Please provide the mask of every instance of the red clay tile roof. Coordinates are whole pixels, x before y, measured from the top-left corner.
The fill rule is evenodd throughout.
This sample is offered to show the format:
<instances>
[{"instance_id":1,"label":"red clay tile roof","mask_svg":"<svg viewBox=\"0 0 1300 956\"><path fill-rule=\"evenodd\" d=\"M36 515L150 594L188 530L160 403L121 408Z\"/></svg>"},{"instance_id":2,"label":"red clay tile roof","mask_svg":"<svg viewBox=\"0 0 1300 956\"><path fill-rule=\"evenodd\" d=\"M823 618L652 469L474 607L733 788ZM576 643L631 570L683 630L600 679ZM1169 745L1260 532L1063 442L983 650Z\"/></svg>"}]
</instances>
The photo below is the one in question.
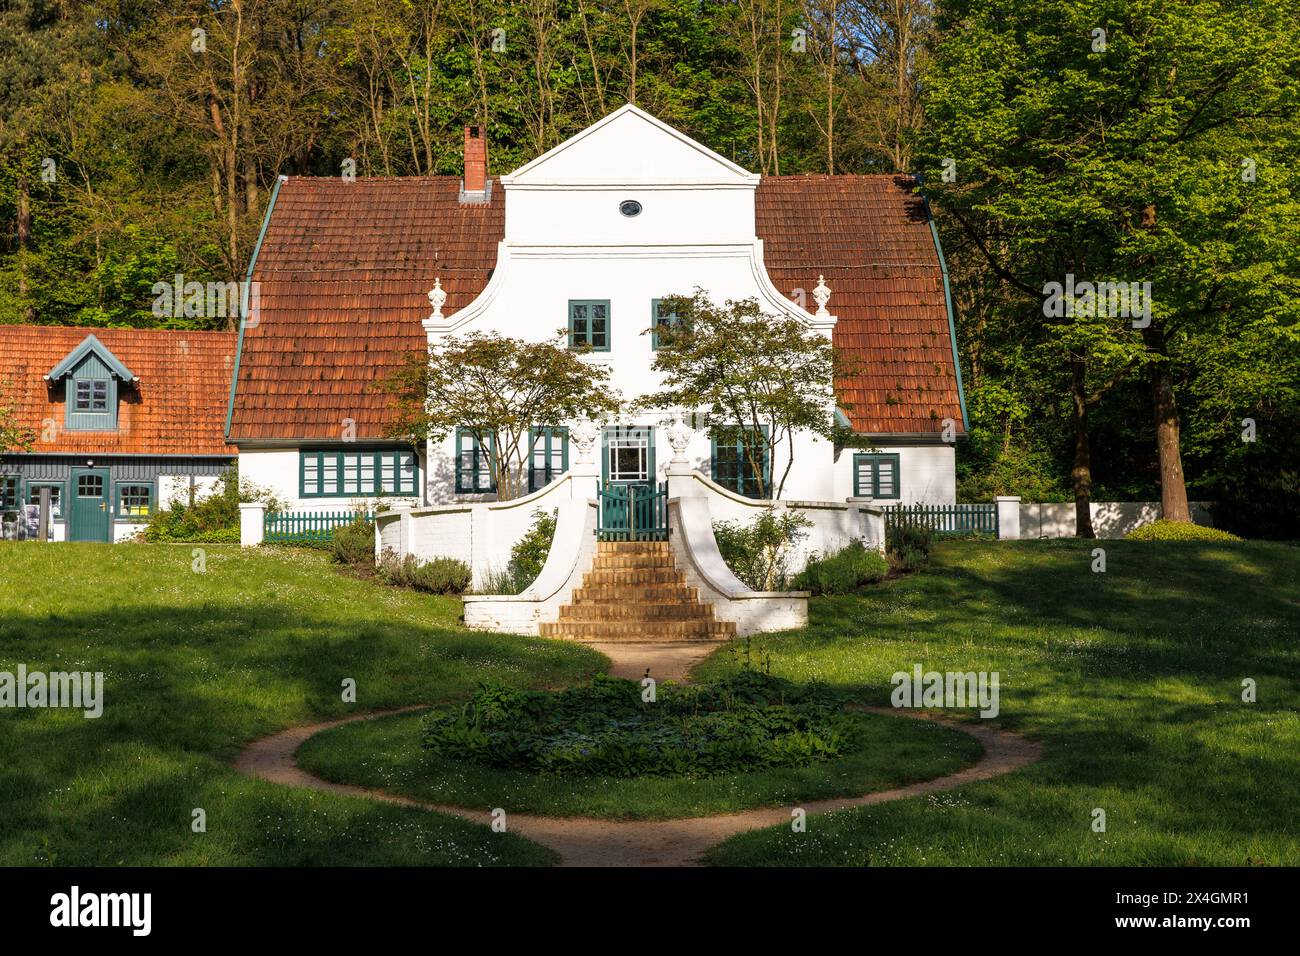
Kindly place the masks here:
<instances>
[{"instance_id":1,"label":"red clay tile roof","mask_svg":"<svg viewBox=\"0 0 1300 956\"><path fill-rule=\"evenodd\" d=\"M456 176L356 179L287 177L281 185L254 266L262 303L256 324L245 331L229 431L230 441L340 439L349 418L359 439L383 437L390 398L368 387L399 365L404 354L425 347L421 320L431 311L426 294L438 276L449 296L444 310L449 315L468 304L488 283L504 228L505 191L494 182L491 204L460 204ZM872 434L940 432L944 417L962 423L941 271L922 199L912 194L912 179L901 176L797 176L764 178L757 190L757 230L764 243L767 269L779 291L811 290L822 273L833 292L829 308L839 318L834 341L863 364L861 373L837 384L856 432Z\"/></svg>"},{"instance_id":2,"label":"red clay tile roof","mask_svg":"<svg viewBox=\"0 0 1300 956\"><path fill-rule=\"evenodd\" d=\"M341 439L346 419L354 421L356 438L382 438L391 397L369 387L400 365L405 354L425 348L426 337L420 322L432 311L427 296L436 276L449 296L443 309L449 314L467 305L487 285L504 227L504 191L494 181L491 204L461 204L457 177L359 178L350 184L338 178L288 177L282 182L256 260L253 281L259 283L260 316L255 327L245 330L229 433L232 442L298 438Z\"/></svg>"},{"instance_id":3,"label":"red clay tile roof","mask_svg":"<svg viewBox=\"0 0 1300 956\"><path fill-rule=\"evenodd\" d=\"M0 386L4 392L3 404L13 404L20 424L35 430L37 440L29 453L64 454L236 455L236 449L224 442L223 429L236 343L236 333L7 325L0 325ZM44 377L91 333L139 379L134 385L119 385L118 428L116 432L65 431L64 386L46 382ZM53 441L43 441L46 419L56 423Z\"/></svg>"},{"instance_id":4,"label":"red clay tile roof","mask_svg":"<svg viewBox=\"0 0 1300 956\"><path fill-rule=\"evenodd\" d=\"M806 290L809 312L815 309L811 294L821 273L832 293L827 309L838 318L833 341L854 363L857 373L837 384L837 393L857 433L940 433L943 419L952 418L960 435L964 430L942 272L923 199L913 193L914 179L899 175L763 177L756 193L757 233L764 242L765 266L776 288L788 296L796 287Z\"/></svg>"}]
</instances>

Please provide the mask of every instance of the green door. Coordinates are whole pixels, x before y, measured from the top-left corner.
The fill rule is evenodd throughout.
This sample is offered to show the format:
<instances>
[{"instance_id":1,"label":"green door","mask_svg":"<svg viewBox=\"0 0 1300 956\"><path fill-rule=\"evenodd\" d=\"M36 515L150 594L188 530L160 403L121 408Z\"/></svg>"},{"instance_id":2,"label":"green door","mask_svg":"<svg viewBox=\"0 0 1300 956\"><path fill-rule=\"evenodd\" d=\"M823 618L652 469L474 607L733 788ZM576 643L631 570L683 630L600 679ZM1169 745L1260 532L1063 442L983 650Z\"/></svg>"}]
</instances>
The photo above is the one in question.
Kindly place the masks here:
<instances>
[{"instance_id":1,"label":"green door","mask_svg":"<svg viewBox=\"0 0 1300 956\"><path fill-rule=\"evenodd\" d=\"M68 537L70 541L83 541L106 542L111 540L111 515L109 493L110 483L108 469L73 469L71 476L71 494Z\"/></svg>"}]
</instances>

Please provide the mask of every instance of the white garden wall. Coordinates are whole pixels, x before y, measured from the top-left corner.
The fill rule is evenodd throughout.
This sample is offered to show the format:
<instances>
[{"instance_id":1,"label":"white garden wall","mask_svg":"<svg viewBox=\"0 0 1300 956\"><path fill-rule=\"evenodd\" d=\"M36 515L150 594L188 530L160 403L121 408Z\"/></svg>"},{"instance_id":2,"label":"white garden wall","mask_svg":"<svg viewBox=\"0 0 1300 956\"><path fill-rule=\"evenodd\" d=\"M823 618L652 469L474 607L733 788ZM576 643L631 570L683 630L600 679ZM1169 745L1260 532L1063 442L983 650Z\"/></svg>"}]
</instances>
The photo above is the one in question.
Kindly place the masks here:
<instances>
[{"instance_id":1,"label":"white garden wall","mask_svg":"<svg viewBox=\"0 0 1300 956\"><path fill-rule=\"evenodd\" d=\"M1090 512L1094 530L1098 538L1121 538L1137 528L1159 519L1162 513L1160 502L1091 502ZM1076 528L1076 510L1074 502L1056 503L1022 503L1020 505L1020 536L1024 539L1074 537ZM1192 520L1197 524L1213 526L1209 502L1190 502Z\"/></svg>"}]
</instances>

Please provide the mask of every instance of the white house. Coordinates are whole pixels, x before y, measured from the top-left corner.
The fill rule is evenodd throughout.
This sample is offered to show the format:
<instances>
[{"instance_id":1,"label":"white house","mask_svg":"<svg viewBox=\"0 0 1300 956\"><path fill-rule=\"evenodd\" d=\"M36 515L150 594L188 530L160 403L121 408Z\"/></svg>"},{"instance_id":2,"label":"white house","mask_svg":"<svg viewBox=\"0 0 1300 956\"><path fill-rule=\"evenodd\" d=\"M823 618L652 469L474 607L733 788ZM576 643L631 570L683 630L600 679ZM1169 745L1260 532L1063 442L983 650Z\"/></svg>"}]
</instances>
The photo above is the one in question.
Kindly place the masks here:
<instances>
[{"instance_id":1,"label":"white house","mask_svg":"<svg viewBox=\"0 0 1300 956\"><path fill-rule=\"evenodd\" d=\"M305 510L337 508L367 497L413 506L450 505L494 498L485 464L467 433L421 450L385 437L388 397L372 388L408 354L449 335L481 330L534 339L566 337L594 349L584 360L609 364L614 386L628 399L656 388L651 327L660 321L658 300L704 288L716 301L754 297L771 313L797 316L858 359L862 372L836 386L841 411L856 437L842 448L811 434L800 438L784 499L842 503L858 495L886 502L947 504L955 500L954 442L967 431L945 267L927 208L912 179L901 175L759 177L629 104L499 180L487 177L487 146L478 130L466 129L465 177L328 179L280 177L250 270L255 307L241 334L226 434L240 455L241 473ZM655 485L667 479L670 457L664 417L642 415L603 424L598 454L600 483ZM697 431L683 450L693 470L743 496L750 490L732 451ZM529 487L539 490L565 473L573 456L568 428L536 434Z\"/></svg>"},{"instance_id":2,"label":"white house","mask_svg":"<svg viewBox=\"0 0 1300 956\"><path fill-rule=\"evenodd\" d=\"M857 372L836 384L836 413L855 435L839 447L811 432L800 436L780 507L798 508L813 524L793 562L861 540L883 548L882 504L954 502L954 443L967 432L945 268L925 202L906 175L758 177L629 104L507 176L487 177L487 143L477 129L466 129L464 178L280 179L250 268L252 308L241 333L226 437L239 448L241 474L307 511L345 508L361 500L383 499L389 507L377 517L376 548L426 559L444 555L468 561L479 589L501 568L539 508L559 515L553 543L542 574L519 595L466 596L465 619L471 626L589 640L706 640L796 626L807 620L806 594L753 592L736 579L718 554L713 521L751 521L762 507L734 448L686 425L690 411L536 429L529 437L529 494L497 502L487 458L467 423L444 441L420 449L389 438L390 398L373 387L412 354L422 355L448 336L483 331L581 348L584 361L608 364L613 386L628 400L658 388L652 330L667 321L660 300L703 288L714 301L756 298L768 314L792 316L828 337L854 360ZM258 505L245 517L249 544L261 539Z\"/></svg>"}]
</instances>

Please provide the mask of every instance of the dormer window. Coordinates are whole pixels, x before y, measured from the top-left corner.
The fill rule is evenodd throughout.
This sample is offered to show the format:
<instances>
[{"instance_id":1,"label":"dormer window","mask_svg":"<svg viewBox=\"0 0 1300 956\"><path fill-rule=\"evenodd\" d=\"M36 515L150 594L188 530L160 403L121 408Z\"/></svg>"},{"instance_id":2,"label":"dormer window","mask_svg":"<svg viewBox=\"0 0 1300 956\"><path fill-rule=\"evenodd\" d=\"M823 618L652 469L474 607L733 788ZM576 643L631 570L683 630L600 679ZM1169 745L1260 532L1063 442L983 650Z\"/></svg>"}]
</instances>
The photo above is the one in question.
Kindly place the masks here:
<instances>
[{"instance_id":1,"label":"dormer window","mask_svg":"<svg viewBox=\"0 0 1300 956\"><path fill-rule=\"evenodd\" d=\"M120 389L138 381L135 375L105 346L93 335L89 335L47 375L46 379L55 388L62 386L66 410L64 427L70 431L115 431L118 426L118 402Z\"/></svg>"},{"instance_id":2,"label":"dormer window","mask_svg":"<svg viewBox=\"0 0 1300 956\"><path fill-rule=\"evenodd\" d=\"M80 379L75 382L75 409L79 412L106 412L108 408L109 380L103 379Z\"/></svg>"}]
</instances>

